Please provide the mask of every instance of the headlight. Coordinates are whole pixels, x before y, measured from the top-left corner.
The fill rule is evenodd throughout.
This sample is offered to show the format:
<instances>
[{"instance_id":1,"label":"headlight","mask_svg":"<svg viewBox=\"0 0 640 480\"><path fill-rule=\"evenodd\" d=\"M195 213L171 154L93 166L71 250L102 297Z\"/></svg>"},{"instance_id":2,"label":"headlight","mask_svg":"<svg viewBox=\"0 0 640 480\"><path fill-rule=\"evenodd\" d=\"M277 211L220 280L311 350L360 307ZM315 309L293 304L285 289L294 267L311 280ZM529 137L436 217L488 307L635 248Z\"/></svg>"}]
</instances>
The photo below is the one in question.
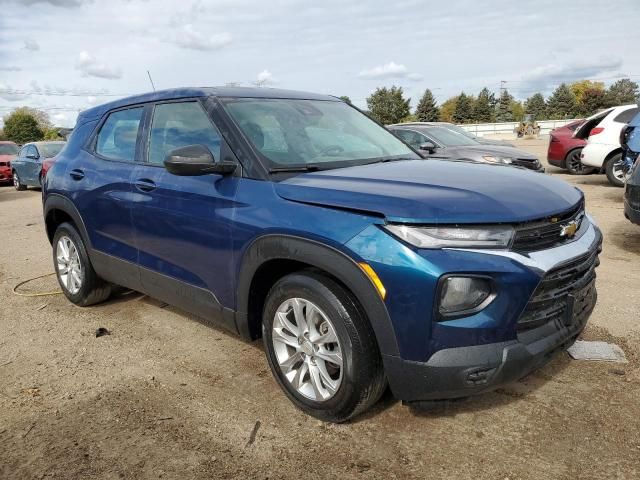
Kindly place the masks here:
<instances>
[{"instance_id":1,"label":"headlight","mask_svg":"<svg viewBox=\"0 0 640 480\"><path fill-rule=\"evenodd\" d=\"M505 157L489 155L485 155L481 157L486 161L484 162L495 164L511 164L513 159L510 157Z\"/></svg>"},{"instance_id":2,"label":"headlight","mask_svg":"<svg viewBox=\"0 0 640 480\"><path fill-rule=\"evenodd\" d=\"M439 310L440 314L446 317L456 316L468 314L472 314L486 307L496 297L492 293L491 281L487 278L477 277L451 276L442 278L440 287Z\"/></svg>"},{"instance_id":3,"label":"headlight","mask_svg":"<svg viewBox=\"0 0 640 480\"><path fill-rule=\"evenodd\" d=\"M510 246L514 233L513 228L508 226L457 227L412 227L404 225L386 225L385 227L388 231L410 244L419 248L506 248Z\"/></svg>"}]
</instances>

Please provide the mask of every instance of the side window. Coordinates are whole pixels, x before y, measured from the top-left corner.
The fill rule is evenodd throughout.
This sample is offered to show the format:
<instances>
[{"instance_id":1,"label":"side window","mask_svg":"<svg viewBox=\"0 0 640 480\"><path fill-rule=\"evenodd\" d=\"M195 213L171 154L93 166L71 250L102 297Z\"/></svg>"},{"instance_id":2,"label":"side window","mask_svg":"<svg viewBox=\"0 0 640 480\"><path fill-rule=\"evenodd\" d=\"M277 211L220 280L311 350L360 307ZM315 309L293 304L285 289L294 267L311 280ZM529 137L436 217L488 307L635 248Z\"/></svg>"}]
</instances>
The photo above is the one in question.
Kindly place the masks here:
<instances>
[{"instance_id":1,"label":"side window","mask_svg":"<svg viewBox=\"0 0 640 480\"><path fill-rule=\"evenodd\" d=\"M413 131L405 130L396 130L395 133L403 140L414 148L419 148L420 144L424 142L423 136Z\"/></svg>"},{"instance_id":2,"label":"side window","mask_svg":"<svg viewBox=\"0 0 640 480\"><path fill-rule=\"evenodd\" d=\"M614 121L617 122L626 124L629 123L638 112L640 110L637 108L631 108L627 110L626 110L615 117Z\"/></svg>"},{"instance_id":3,"label":"side window","mask_svg":"<svg viewBox=\"0 0 640 480\"><path fill-rule=\"evenodd\" d=\"M221 138L220 134L198 102L181 102L177 103L159 104L155 106L154 110L149 142L149 156L148 161L153 164L162 164L167 154L172 150L189 145L200 144L207 146L213 155L216 161L220 161L220 146Z\"/></svg>"},{"instance_id":4,"label":"side window","mask_svg":"<svg viewBox=\"0 0 640 480\"><path fill-rule=\"evenodd\" d=\"M117 160L134 161L136 148L136 142L139 125L141 121L143 113L143 107L133 108L114 112L110 114L98 133L96 145L96 153L104 157Z\"/></svg>"},{"instance_id":5,"label":"side window","mask_svg":"<svg viewBox=\"0 0 640 480\"><path fill-rule=\"evenodd\" d=\"M38 153L36 148L34 145L30 145L26 147L26 150L25 157L28 156L37 157L38 155Z\"/></svg>"}]
</instances>

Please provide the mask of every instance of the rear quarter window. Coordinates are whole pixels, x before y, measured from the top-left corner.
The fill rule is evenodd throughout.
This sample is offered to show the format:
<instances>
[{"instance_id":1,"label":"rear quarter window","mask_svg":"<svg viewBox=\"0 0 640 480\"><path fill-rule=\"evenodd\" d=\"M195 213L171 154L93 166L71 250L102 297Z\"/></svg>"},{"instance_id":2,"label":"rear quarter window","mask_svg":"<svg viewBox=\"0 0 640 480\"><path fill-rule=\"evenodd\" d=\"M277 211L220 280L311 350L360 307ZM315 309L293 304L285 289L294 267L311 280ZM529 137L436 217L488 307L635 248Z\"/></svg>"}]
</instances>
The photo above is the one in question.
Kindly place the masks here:
<instances>
[{"instance_id":1,"label":"rear quarter window","mask_svg":"<svg viewBox=\"0 0 640 480\"><path fill-rule=\"evenodd\" d=\"M143 107L137 107L129 109L117 111L110 114L102 126L97 136L95 150L98 155L109 159L131 161L135 161L136 144L139 126L143 115Z\"/></svg>"},{"instance_id":2,"label":"rear quarter window","mask_svg":"<svg viewBox=\"0 0 640 480\"><path fill-rule=\"evenodd\" d=\"M615 122L627 124L628 123L633 119L640 109L636 108L631 108L629 109L624 111L617 115L614 119Z\"/></svg>"}]
</instances>

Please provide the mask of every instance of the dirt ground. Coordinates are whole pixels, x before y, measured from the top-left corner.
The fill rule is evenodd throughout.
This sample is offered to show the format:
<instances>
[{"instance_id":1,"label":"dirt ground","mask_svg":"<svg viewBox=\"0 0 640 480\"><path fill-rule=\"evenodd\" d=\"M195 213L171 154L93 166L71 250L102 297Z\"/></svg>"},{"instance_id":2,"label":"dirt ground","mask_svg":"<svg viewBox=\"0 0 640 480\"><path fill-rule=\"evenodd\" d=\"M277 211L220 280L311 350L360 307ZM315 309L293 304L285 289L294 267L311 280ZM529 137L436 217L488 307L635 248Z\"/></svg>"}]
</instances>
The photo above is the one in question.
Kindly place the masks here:
<instances>
[{"instance_id":1,"label":"dirt ground","mask_svg":"<svg viewBox=\"0 0 640 480\"><path fill-rule=\"evenodd\" d=\"M17 192L11 187L0 187L0 451L0 478L171 478L190 479L235 478L388 478L527 479L640 479L640 241L640 230L623 217L622 190L608 185L605 176L571 177L552 167L547 171L578 186L586 193L588 209L602 226L605 240L598 276L599 301L584 337L616 342L625 350L629 364L573 361L563 353L541 370L498 391L469 399L421 409L407 408L387 394L374 410L345 425L329 425L306 416L292 406L271 377L260 342L249 344L233 336L204 325L191 316L138 294L125 294L102 305L84 309L73 306L62 295L26 298L13 295L12 288L20 281L52 271L51 250L43 230L40 191ZM545 158L545 140L520 141L521 146ZM52 276L28 286L42 291L58 288ZM97 327L109 328L111 335L95 338Z\"/></svg>"}]
</instances>

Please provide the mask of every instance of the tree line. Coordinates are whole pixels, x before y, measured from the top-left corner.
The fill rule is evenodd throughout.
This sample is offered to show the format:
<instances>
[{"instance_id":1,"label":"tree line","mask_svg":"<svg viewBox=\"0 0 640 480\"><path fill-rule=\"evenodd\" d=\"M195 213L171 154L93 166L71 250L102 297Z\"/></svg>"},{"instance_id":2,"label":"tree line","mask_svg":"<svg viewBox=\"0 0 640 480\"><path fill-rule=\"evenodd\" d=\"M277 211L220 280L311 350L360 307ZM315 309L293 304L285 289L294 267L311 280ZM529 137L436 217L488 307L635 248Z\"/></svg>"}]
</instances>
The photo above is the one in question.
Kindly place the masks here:
<instances>
[{"instance_id":1,"label":"tree line","mask_svg":"<svg viewBox=\"0 0 640 480\"><path fill-rule=\"evenodd\" d=\"M18 144L22 144L35 141L48 140L58 140L63 139L58 134L59 129L53 126L48 114L44 111L24 106L17 108L3 118L4 126L0 133L0 140L9 140Z\"/></svg>"},{"instance_id":2,"label":"tree line","mask_svg":"<svg viewBox=\"0 0 640 480\"><path fill-rule=\"evenodd\" d=\"M475 96L462 92L438 105L431 90L426 89L412 114L410 106L410 98L405 98L402 87L378 87L367 99L368 114L384 125L409 121L433 122L440 121L460 124L469 123L487 123L520 121L525 114L533 114L536 120L577 118L585 118L604 108L640 102L639 85L627 78L622 78L606 88L603 82L582 80L567 84L562 82L546 100L542 93L534 93L523 102L516 99L504 88L498 96L485 87ZM341 97L347 101L349 97Z\"/></svg>"}]
</instances>

